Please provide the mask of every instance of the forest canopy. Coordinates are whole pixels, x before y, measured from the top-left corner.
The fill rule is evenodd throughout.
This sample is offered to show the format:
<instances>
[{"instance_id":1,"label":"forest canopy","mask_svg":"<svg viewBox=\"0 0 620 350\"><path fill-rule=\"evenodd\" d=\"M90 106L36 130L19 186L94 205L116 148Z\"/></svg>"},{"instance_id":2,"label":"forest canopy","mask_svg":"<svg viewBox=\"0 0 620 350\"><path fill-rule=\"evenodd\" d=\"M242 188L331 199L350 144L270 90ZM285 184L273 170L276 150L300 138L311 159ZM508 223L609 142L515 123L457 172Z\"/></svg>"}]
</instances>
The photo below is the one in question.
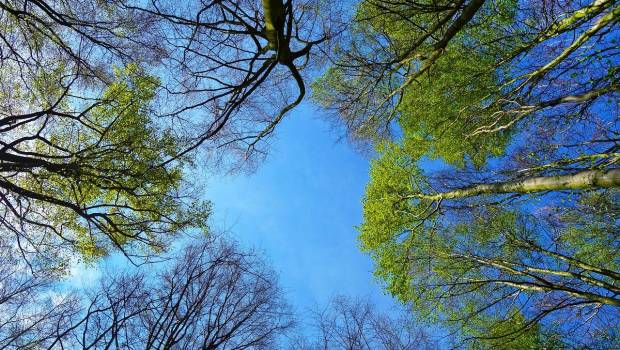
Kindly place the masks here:
<instances>
[{"instance_id":1,"label":"forest canopy","mask_svg":"<svg viewBox=\"0 0 620 350\"><path fill-rule=\"evenodd\" d=\"M363 1L358 5L351 27L333 53L333 66L314 83L314 97L357 144L374 145L378 155L371 164L370 179L363 202L364 222L359 226L361 247L377 261L376 275L385 281L387 291L412 307L422 318L449 325L467 334L464 339L506 339L519 345L519 336L534 328L550 337L558 332L577 344L605 347L618 336L618 247L618 188L620 181L618 142L618 4L613 1L415 1L393 2ZM496 331L488 333L489 321Z\"/></svg>"},{"instance_id":2,"label":"forest canopy","mask_svg":"<svg viewBox=\"0 0 620 350\"><path fill-rule=\"evenodd\" d=\"M10 0L0 2L0 287L0 346L10 348L77 348L248 349L275 348L411 349L444 346L475 349L620 348L620 120L619 116L620 6L615 0L363 0L339 3L317 0L168 1L96 0ZM296 318L279 285L275 272L256 254L219 235L212 222L213 205L200 185L204 174L258 169L269 154L269 143L287 115L294 113L307 96L337 131L369 159L369 179L361 202L363 218L357 227L360 250L371 257L380 286L406 310L401 317L378 312L369 301L341 296L329 301L324 310L305 317L315 325L295 336ZM91 291L69 291L62 285L76 261L94 265L117 253L138 271L107 276ZM433 340L431 329L448 336Z\"/></svg>"}]
</instances>

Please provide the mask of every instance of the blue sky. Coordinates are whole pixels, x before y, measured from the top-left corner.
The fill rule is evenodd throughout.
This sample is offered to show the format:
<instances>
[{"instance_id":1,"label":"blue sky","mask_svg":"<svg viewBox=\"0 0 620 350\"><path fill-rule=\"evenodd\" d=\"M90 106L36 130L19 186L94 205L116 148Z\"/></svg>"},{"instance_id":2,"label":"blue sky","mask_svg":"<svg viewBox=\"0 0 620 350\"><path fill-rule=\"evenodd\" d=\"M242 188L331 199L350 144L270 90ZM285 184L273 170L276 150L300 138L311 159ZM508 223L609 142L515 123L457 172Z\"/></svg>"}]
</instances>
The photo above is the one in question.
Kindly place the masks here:
<instances>
[{"instance_id":1,"label":"blue sky","mask_svg":"<svg viewBox=\"0 0 620 350\"><path fill-rule=\"evenodd\" d=\"M368 297L382 309L392 307L391 299L384 295L379 284L372 276L373 267L370 258L359 251L355 227L361 222L361 199L368 176L368 160L343 141L338 142L338 135L332 131L320 112L307 102L293 111L278 127L266 160L254 173L229 176L218 174L209 176L206 180L205 196L214 204L213 227L227 231L245 247L253 247L264 253L270 264L280 275L280 282L293 306L298 309L313 308L324 304L334 294Z\"/></svg>"}]
</instances>

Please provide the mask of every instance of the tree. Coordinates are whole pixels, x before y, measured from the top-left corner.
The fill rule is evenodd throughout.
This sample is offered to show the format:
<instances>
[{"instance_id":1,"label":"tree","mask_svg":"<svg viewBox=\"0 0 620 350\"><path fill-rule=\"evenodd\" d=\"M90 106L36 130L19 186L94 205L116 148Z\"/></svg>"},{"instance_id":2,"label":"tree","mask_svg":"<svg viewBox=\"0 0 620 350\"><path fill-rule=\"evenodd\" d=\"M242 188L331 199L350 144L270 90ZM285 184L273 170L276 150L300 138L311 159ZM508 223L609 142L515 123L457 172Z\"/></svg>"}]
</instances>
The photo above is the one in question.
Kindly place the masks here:
<instances>
[{"instance_id":1,"label":"tree","mask_svg":"<svg viewBox=\"0 0 620 350\"><path fill-rule=\"evenodd\" d=\"M255 139L251 146L269 134L285 114L301 101L306 90L301 74L314 50L326 42L339 25L337 7L324 5L317 1L220 1L212 3L190 2L184 6L172 1L155 1L148 3L121 0L104 3L95 1L77 2L70 0L55 2L14 0L2 4L1 10L5 21L3 38L5 58L20 74L17 84L32 85L33 74L42 70L51 71L48 60L68 65L65 70L78 81L105 82L111 75L111 64L142 63L150 68L149 73L158 77L163 83L158 115L173 118L177 127L183 127L188 148L193 149L217 136L224 143ZM277 98L284 97L291 81L300 94L289 103ZM245 135L243 128L255 128L253 134ZM266 112L258 118L254 118L263 108ZM269 102L265 107L259 102ZM201 130L192 133L197 126Z\"/></svg>"},{"instance_id":2,"label":"tree","mask_svg":"<svg viewBox=\"0 0 620 350\"><path fill-rule=\"evenodd\" d=\"M369 300L342 296L335 296L321 310L315 311L313 317L308 320L311 324L309 337L302 338L291 347L298 349L395 349L418 349L431 348L436 345L424 330L415 326L412 320L408 318L406 311L396 317L377 311L375 306Z\"/></svg>"},{"instance_id":3,"label":"tree","mask_svg":"<svg viewBox=\"0 0 620 350\"><path fill-rule=\"evenodd\" d=\"M57 330L68 326L80 310L78 297L69 293L65 294L58 294L51 292L56 281L63 272L56 267L50 267L49 261L42 259L31 261L29 266L20 255L20 251L14 247L10 240L0 236L0 346L4 349L33 349L46 348L55 339Z\"/></svg>"},{"instance_id":4,"label":"tree","mask_svg":"<svg viewBox=\"0 0 620 350\"><path fill-rule=\"evenodd\" d=\"M129 1L14 1L0 3L0 183L4 232L15 237L26 258L47 249L60 249L56 256L65 257L76 251L85 259L94 259L116 248L129 256L143 256L166 248L168 237L191 228L205 229L205 219L209 213L209 204L199 200L198 192L184 180L184 173L202 160L196 150L232 159L236 150L246 149L241 160L246 161L288 111L300 102L305 92L302 73L313 51L330 36L328 16L322 17L318 2L246 1L191 2L155 1L146 3ZM300 90L292 102L284 96L291 83ZM217 151L226 148L232 152Z\"/></svg>"},{"instance_id":5,"label":"tree","mask_svg":"<svg viewBox=\"0 0 620 350\"><path fill-rule=\"evenodd\" d=\"M569 118L575 113L589 117L592 122L605 111L596 111L595 102L615 95L617 88L617 70L614 64L613 27L618 15L613 1L576 2L502 1L409 1L404 3L386 4L376 1L361 1L351 31L334 55L334 65L317 83L315 96L318 101L335 112L353 136L378 140L387 134L396 120L407 138L416 138L419 155L427 153L457 164L465 154L473 159L499 153L490 146L500 147L511 129L525 126L521 121L543 114L557 118ZM474 136L489 136L481 139Z\"/></svg>"},{"instance_id":6,"label":"tree","mask_svg":"<svg viewBox=\"0 0 620 350\"><path fill-rule=\"evenodd\" d=\"M476 198L441 206L441 201L411 200L399 193L410 191L415 175L401 171L406 167L398 166L394 172L394 160L374 163L364 205L364 223L359 227L362 248L373 256L377 264L376 274L385 281L389 292L407 303L411 302L415 311L422 317L471 333L475 325L488 318L516 322L514 318L523 317L520 328L509 328L505 336L514 338L521 333L528 333L533 326L541 325L543 334L557 326L564 339L573 334L585 343L613 339L617 334L617 316L620 269L618 257L617 191L599 191L582 194L569 193L560 198L551 194L541 198L544 207L517 201L518 197L496 202L482 202Z\"/></svg>"},{"instance_id":7,"label":"tree","mask_svg":"<svg viewBox=\"0 0 620 350\"><path fill-rule=\"evenodd\" d=\"M200 147L231 149L241 154L242 161L247 161L253 155L264 153L260 146L286 114L301 102L306 92L303 74L304 69L320 62L314 52L321 49L339 28L337 7L327 5L320 1L289 1L275 0L243 1L192 2L183 8L173 1L163 1L144 6L131 1L120 1L123 8L163 18L158 29L164 41L171 43L170 57L164 65L176 73L166 77L164 85L168 95L161 114L175 119L187 142L184 154Z\"/></svg>"},{"instance_id":8,"label":"tree","mask_svg":"<svg viewBox=\"0 0 620 350\"><path fill-rule=\"evenodd\" d=\"M235 244L219 238L199 238L196 243L186 247L176 259L153 274L149 271L107 276L96 289L92 290L83 310L71 325L59 332L49 347L78 347L86 349L114 348L131 349L260 349L273 348L279 339L292 325L292 316L288 306L284 301L273 272L254 254L241 252Z\"/></svg>"},{"instance_id":9,"label":"tree","mask_svg":"<svg viewBox=\"0 0 620 350\"><path fill-rule=\"evenodd\" d=\"M182 175L188 160L162 166L164 160L179 153L179 144L167 130L161 130L149 119L148 110L158 83L156 79L147 75L136 65L129 65L124 69L117 70L115 79L97 101L79 113L52 111L19 114L13 113L5 117L0 159L2 176L0 183L3 214L2 225L6 234L14 236L25 257L49 248L68 248L63 255L77 250L86 260L104 255L111 249L119 249L128 255L148 254L148 250L139 251L144 246L163 250L166 237L189 227L203 227L209 209L207 204L187 202ZM61 98L68 91L60 87L53 91L47 91L42 98L49 99ZM51 89L53 82L41 83L40 89Z\"/></svg>"},{"instance_id":10,"label":"tree","mask_svg":"<svg viewBox=\"0 0 620 350\"><path fill-rule=\"evenodd\" d=\"M315 98L339 117L353 138L381 143L395 126L403 135L395 141L412 159L439 158L460 168L472 168L487 175L489 185L548 175L577 175L576 170L597 170L613 167L618 158L616 121L617 107L612 101L618 90L614 43L616 32L612 29L619 12L611 1L563 4L554 2L487 1L434 2L414 1L396 5L364 0L359 6L350 36L335 53L335 64L316 84ZM502 156L501 169L483 167L487 159ZM504 155L507 146L512 152ZM463 187L476 186L467 182Z\"/></svg>"},{"instance_id":11,"label":"tree","mask_svg":"<svg viewBox=\"0 0 620 350\"><path fill-rule=\"evenodd\" d=\"M565 322L559 330L564 335L570 326L588 341L595 338L617 311L618 265L616 225L614 204L618 182L618 113L617 24L619 12L614 1L412 1L389 3L369 0L360 2L349 32L333 52L333 64L315 85L314 98L335 115L353 140L373 144L377 150L364 200L364 222L359 228L362 248L377 261L377 273L385 282L389 291L406 302L413 302L418 313L471 333L466 325L481 322L482 318L524 324L521 334L539 323L543 334L549 333L555 323ZM546 212L564 213L559 221L539 217ZM605 259L587 260L587 252L605 252ZM596 229L583 223L582 218L589 218ZM606 336L613 338L617 331L612 328Z\"/></svg>"}]
</instances>

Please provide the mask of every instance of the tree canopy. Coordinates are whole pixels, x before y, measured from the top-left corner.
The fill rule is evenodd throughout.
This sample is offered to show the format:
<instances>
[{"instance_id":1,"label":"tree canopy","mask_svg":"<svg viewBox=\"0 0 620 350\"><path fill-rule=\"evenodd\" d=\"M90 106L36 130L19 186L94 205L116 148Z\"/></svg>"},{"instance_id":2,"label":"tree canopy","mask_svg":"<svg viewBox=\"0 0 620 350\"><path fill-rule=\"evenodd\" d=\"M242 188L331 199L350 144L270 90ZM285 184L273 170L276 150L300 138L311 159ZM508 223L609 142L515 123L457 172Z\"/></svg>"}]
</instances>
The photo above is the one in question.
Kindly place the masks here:
<instances>
[{"instance_id":1,"label":"tree canopy","mask_svg":"<svg viewBox=\"0 0 620 350\"><path fill-rule=\"evenodd\" d=\"M413 306L414 311L423 317L461 330L464 339L490 340L504 337L519 344L535 326L544 334L562 332L588 344L617 337L618 279L617 189L620 185L618 162L618 6L612 1L425 1L385 2L368 0L359 2L351 28L333 52L332 65L315 84L314 99L327 108L355 143L374 146L377 157L373 160L364 200L364 222L359 226L361 247L376 260L377 273L390 293ZM491 333L478 328L490 319L498 319L514 326L497 325Z\"/></svg>"},{"instance_id":2,"label":"tree canopy","mask_svg":"<svg viewBox=\"0 0 620 350\"><path fill-rule=\"evenodd\" d=\"M56 296L51 298L43 297L45 288L49 286L51 277L25 273L13 274L8 271L9 266L0 270L0 295L15 294L12 300L0 299L0 343L6 348L21 348L53 349L58 348L113 349L266 349L275 346L279 340L293 325L291 312L283 297L275 276L258 255L240 250L234 242L213 235L209 237L195 237L195 243L184 246L173 260L159 265L155 272L148 269L122 273L111 271L95 285L80 293L55 289Z\"/></svg>"},{"instance_id":3,"label":"tree canopy","mask_svg":"<svg viewBox=\"0 0 620 350\"><path fill-rule=\"evenodd\" d=\"M252 169L267 155L270 138L286 115L299 106L309 91L334 124L372 158L359 231L360 248L375 260L375 273L389 293L412 311L402 319L377 313L368 302L337 298L315 316L317 341L300 339L299 348L411 348L435 344L420 327L427 322L448 332L451 346L475 348L620 348L620 220L619 39L620 6L613 0L364 0L340 3L317 0L138 1L130 0L10 0L0 2L0 339L0 347L169 348L240 349L277 347L294 322L273 274L260 259L210 235L211 206L194 177L214 169ZM54 289L76 259L92 264L117 251L137 265L162 257L177 237L193 239L202 237L157 273L112 275L86 297Z\"/></svg>"}]
</instances>

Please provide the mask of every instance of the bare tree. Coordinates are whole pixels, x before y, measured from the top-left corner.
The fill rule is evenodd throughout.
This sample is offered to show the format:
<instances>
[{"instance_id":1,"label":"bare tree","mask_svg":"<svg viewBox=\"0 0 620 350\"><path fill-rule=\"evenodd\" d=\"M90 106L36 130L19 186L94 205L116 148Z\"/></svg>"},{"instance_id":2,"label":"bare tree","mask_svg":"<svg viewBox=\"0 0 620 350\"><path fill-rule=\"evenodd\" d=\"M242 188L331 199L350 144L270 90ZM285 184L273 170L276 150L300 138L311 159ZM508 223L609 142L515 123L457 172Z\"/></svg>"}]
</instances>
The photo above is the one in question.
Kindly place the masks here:
<instances>
[{"instance_id":1,"label":"bare tree","mask_svg":"<svg viewBox=\"0 0 620 350\"><path fill-rule=\"evenodd\" d=\"M100 287L92 291L81 318L59 333L51 347L79 347L87 349L269 349L277 345L280 337L292 326L292 315L282 296L274 275L255 254L241 252L233 243L221 239L203 238L198 242L185 248L173 262L157 271L140 271L134 274L112 275L102 279Z\"/></svg>"},{"instance_id":2,"label":"bare tree","mask_svg":"<svg viewBox=\"0 0 620 350\"><path fill-rule=\"evenodd\" d=\"M20 251L8 240L0 237L0 347L4 349L36 349L45 348L55 340L58 329L67 328L80 312L79 298L71 293L59 291L54 287L62 272L55 267L50 268L48 262L41 259L32 262L28 266L20 255Z\"/></svg>"},{"instance_id":3,"label":"bare tree","mask_svg":"<svg viewBox=\"0 0 620 350\"><path fill-rule=\"evenodd\" d=\"M403 310L396 317L376 310L375 306L367 299L336 296L329 301L323 308L313 312L313 317L307 320L309 326L308 335L294 340L293 348L300 349L335 349L352 350L377 349L394 350L417 349L432 349L438 347L426 331L415 324L409 314Z\"/></svg>"},{"instance_id":4,"label":"bare tree","mask_svg":"<svg viewBox=\"0 0 620 350\"><path fill-rule=\"evenodd\" d=\"M202 146L239 150L242 160L247 160L257 151L264 153L260 146L286 114L301 102L307 91L302 73L308 68L324 60L314 52L322 52L329 39L340 31L338 6L314 0L291 1L273 0L244 0L239 1L190 2L184 7L173 1L160 1L144 6L131 2L122 2L123 7L165 19L158 28L163 40L168 43L170 56L165 62L165 67L175 73L164 79L165 90L169 93L164 114L178 121L177 125L187 137L187 152Z\"/></svg>"}]
</instances>

